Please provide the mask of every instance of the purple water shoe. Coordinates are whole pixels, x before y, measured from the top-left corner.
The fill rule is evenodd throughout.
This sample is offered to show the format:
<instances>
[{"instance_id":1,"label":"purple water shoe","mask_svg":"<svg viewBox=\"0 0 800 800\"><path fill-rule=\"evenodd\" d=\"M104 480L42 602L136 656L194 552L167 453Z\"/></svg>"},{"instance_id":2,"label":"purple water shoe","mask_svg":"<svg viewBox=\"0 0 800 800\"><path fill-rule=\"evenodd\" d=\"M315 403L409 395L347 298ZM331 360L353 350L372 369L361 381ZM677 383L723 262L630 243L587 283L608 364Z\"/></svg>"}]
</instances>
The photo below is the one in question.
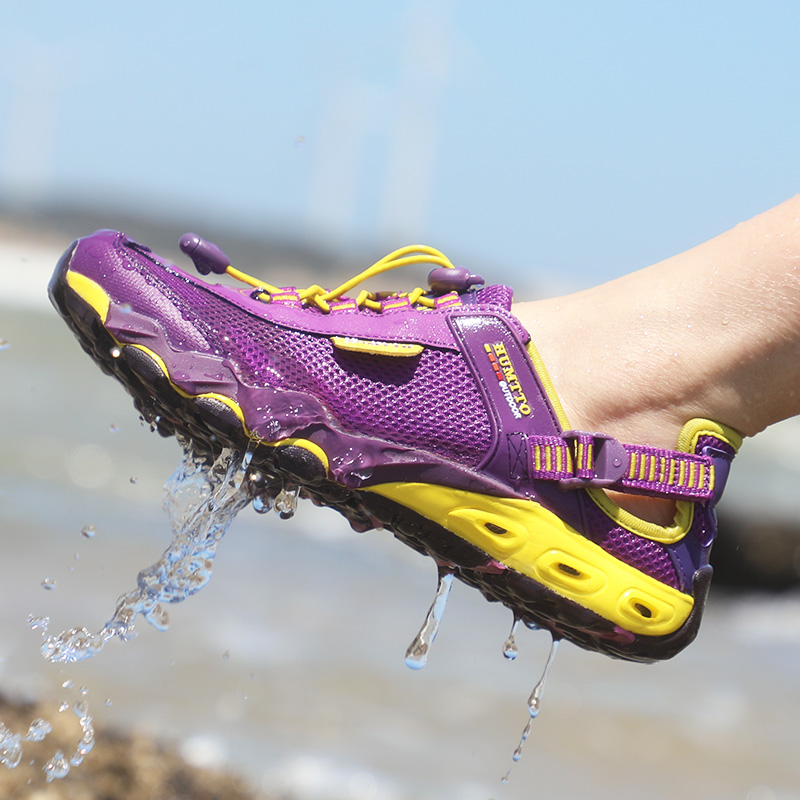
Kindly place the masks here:
<instances>
[{"instance_id":1,"label":"purple water shoe","mask_svg":"<svg viewBox=\"0 0 800 800\"><path fill-rule=\"evenodd\" d=\"M711 576L708 555L716 530L714 510L741 437L714 421L688 421L674 451L624 444L600 433L571 430L530 337L511 312L511 289L489 285L429 247L411 247L391 254L334 291L274 287L233 269L220 249L189 233L180 244L202 275L227 273L247 284L244 288L205 283L116 231L100 231L73 244L60 261L49 288L52 301L92 357L126 386L143 415L164 434L181 433L200 452L257 445L251 463L259 476L251 490L262 507L296 492L343 514L358 531L383 526L493 601L501 601L528 625L542 627L585 648L628 660L651 661L671 657L693 640L698 628ZM378 272L421 261L431 263L430 289L394 294L351 293L356 284ZM605 489L673 498L678 509L671 526L650 524L617 507Z\"/></svg>"}]
</instances>

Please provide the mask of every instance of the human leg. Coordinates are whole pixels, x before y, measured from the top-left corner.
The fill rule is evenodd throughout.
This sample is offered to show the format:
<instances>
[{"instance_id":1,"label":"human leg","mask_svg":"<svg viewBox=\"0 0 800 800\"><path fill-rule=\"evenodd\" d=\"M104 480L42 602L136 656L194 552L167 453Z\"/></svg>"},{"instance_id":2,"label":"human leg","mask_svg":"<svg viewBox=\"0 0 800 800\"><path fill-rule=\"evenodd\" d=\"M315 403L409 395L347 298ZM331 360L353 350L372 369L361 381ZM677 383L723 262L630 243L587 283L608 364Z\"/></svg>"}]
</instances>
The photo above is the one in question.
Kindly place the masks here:
<instances>
[{"instance_id":1,"label":"human leg","mask_svg":"<svg viewBox=\"0 0 800 800\"><path fill-rule=\"evenodd\" d=\"M613 281L565 297L514 304L514 312L529 331L547 365L570 421L577 427L601 430L625 441L671 448L686 420L703 415L721 422L750 437L769 425L800 413L800 195L693 249Z\"/></svg>"}]
</instances>

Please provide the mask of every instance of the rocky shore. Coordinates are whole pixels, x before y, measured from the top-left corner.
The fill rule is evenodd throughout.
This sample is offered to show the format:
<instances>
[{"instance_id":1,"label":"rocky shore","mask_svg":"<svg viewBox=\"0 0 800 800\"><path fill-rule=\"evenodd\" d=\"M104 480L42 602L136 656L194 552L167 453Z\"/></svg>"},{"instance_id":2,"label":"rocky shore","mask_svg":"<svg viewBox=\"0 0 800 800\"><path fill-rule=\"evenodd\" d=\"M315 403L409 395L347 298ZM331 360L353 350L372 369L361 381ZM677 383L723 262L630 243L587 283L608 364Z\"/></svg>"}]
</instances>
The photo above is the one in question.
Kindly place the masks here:
<instances>
[{"instance_id":1,"label":"rocky shore","mask_svg":"<svg viewBox=\"0 0 800 800\"><path fill-rule=\"evenodd\" d=\"M175 748L140 734L100 729L96 730L96 745L80 766L72 769L66 778L47 783L43 766L58 748L67 753L74 751L77 733L74 715L64 713L52 719L52 706L40 708L36 703L14 701L0 696L0 720L11 731L26 731L34 718L43 717L53 724L53 731L41 742L26 742L21 763L14 769L0 768L0 796L5 800L272 800L268 796L251 789L238 777L227 773L195 766L186 762Z\"/></svg>"}]
</instances>

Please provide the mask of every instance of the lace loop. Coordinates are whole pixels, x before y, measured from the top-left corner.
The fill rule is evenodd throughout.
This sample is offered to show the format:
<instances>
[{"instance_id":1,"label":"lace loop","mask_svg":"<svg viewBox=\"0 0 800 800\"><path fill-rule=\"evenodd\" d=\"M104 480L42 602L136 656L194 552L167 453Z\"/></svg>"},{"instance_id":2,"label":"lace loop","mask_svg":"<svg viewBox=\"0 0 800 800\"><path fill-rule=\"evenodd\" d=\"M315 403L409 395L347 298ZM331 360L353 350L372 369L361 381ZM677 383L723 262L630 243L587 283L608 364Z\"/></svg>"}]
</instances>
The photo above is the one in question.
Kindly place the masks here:
<instances>
[{"instance_id":1,"label":"lace loop","mask_svg":"<svg viewBox=\"0 0 800 800\"><path fill-rule=\"evenodd\" d=\"M300 300L304 305L314 305L326 314L331 312L331 301L344 299L347 292L369 279L394 269L415 264L428 264L449 269L455 268L451 261L439 250L425 245L410 245L399 249L385 256L357 275L331 290L316 284L297 292ZM229 265L225 271L232 277L255 288L254 297L270 302L273 295L285 294L286 290L257 279ZM418 287L409 292L385 295L383 299L407 298L409 303L427 308L434 308L436 304L434 298L428 297L425 289ZM381 299L375 293L362 289L356 297L354 301L357 308L365 308L379 312L384 308Z\"/></svg>"}]
</instances>

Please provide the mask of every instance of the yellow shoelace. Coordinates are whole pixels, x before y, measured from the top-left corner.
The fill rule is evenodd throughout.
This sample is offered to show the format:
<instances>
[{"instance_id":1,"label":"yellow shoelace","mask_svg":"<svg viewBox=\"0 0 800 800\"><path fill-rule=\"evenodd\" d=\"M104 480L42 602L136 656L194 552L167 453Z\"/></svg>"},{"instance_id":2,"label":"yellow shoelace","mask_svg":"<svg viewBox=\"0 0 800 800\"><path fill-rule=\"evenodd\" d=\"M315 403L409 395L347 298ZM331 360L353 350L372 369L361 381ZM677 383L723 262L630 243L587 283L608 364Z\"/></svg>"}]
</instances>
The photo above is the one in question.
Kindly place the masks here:
<instances>
[{"instance_id":1,"label":"yellow shoelace","mask_svg":"<svg viewBox=\"0 0 800 800\"><path fill-rule=\"evenodd\" d=\"M340 298L356 286L375 276L393 269L414 264L424 263L447 268L455 268L451 261L439 250L425 245L411 245L396 250L385 256L363 271L334 289L329 291L318 285L314 285L302 290L298 290L300 301L305 304L314 304L325 313L331 312L330 301ZM232 277L259 290L257 296L261 299L263 295L284 294L285 290L257 279L229 265L225 271ZM418 287L409 292L390 295L397 298L408 298L410 303L430 308L435 307L435 300L426 296L427 290ZM366 307L380 312L382 306L375 293L363 289L354 300L358 308Z\"/></svg>"}]
</instances>

